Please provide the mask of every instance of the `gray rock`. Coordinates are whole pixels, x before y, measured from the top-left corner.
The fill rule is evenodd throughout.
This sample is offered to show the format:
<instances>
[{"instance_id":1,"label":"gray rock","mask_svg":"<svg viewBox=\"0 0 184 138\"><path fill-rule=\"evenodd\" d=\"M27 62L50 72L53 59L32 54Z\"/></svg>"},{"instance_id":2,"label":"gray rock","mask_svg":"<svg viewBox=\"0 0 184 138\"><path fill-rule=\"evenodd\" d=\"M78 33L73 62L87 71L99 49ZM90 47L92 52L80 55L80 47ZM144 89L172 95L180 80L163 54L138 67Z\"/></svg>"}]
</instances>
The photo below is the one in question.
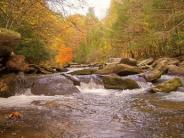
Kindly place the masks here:
<instances>
[{"instance_id":1,"label":"gray rock","mask_svg":"<svg viewBox=\"0 0 184 138\"><path fill-rule=\"evenodd\" d=\"M79 86L80 86L80 80L76 77L69 74L61 74L73 82L74 85Z\"/></svg>"},{"instance_id":2,"label":"gray rock","mask_svg":"<svg viewBox=\"0 0 184 138\"><path fill-rule=\"evenodd\" d=\"M76 93L77 93L81 92L74 86L73 82L63 76L48 75L44 75L46 76L36 78L34 82L34 86L31 88L31 92L36 95L45 95L49 96L58 95L68 95Z\"/></svg>"}]
</instances>

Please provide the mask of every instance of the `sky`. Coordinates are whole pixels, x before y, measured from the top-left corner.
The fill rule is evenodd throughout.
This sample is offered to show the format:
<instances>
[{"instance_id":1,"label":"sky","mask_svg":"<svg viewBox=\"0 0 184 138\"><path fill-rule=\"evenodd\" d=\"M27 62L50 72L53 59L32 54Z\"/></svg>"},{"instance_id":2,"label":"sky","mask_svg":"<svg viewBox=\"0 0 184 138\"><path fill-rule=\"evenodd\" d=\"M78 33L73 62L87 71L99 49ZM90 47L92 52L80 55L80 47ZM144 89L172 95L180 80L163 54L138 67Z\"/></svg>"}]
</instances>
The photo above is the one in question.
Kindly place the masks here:
<instances>
[{"instance_id":1,"label":"sky","mask_svg":"<svg viewBox=\"0 0 184 138\"><path fill-rule=\"evenodd\" d=\"M88 8L91 7L93 7L95 11L95 15L100 19L104 18L105 17L108 10L110 6L111 0L85 0L86 4L85 3L82 7L80 6L79 5L78 0L70 0L70 2L74 5L76 6L73 6L77 8L71 8L65 7L65 11L68 12L64 14L67 15L79 14L86 15L87 11L88 13Z\"/></svg>"},{"instance_id":2,"label":"sky","mask_svg":"<svg viewBox=\"0 0 184 138\"><path fill-rule=\"evenodd\" d=\"M106 16L107 10L109 9L111 0L87 0L88 2L87 6L88 7L84 8L85 12L86 15L87 12L89 7L94 7L95 12L96 16L100 19Z\"/></svg>"}]
</instances>

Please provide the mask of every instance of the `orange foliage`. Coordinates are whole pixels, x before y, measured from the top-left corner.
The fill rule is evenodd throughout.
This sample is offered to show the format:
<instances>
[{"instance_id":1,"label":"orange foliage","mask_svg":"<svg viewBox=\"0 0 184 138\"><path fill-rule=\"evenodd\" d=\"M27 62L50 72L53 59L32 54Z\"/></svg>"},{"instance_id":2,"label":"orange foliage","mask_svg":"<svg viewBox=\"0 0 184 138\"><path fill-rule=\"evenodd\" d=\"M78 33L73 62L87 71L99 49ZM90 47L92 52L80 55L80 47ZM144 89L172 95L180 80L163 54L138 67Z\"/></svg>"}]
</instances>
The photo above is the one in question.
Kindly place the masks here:
<instances>
[{"instance_id":1,"label":"orange foliage","mask_svg":"<svg viewBox=\"0 0 184 138\"><path fill-rule=\"evenodd\" d=\"M56 55L56 60L58 64L64 65L72 61L73 57L73 49L69 47L61 46L59 50L59 52L57 56Z\"/></svg>"}]
</instances>

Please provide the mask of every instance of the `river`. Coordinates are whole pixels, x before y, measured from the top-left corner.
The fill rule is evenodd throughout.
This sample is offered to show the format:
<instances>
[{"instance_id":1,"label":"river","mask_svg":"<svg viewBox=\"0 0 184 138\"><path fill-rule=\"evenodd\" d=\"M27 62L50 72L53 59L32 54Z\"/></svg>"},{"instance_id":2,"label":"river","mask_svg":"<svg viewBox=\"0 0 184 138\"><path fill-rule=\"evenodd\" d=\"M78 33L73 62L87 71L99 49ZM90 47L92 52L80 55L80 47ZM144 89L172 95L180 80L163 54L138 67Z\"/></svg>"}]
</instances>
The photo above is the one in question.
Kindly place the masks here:
<instances>
[{"instance_id":1,"label":"river","mask_svg":"<svg viewBox=\"0 0 184 138\"><path fill-rule=\"evenodd\" d=\"M56 96L33 95L28 87L23 93L7 98L0 98L0 138L184 138L184 94L183 89L167 94L163 94L159 93L155 94L151 94L146 91L152 84L146 82L135 75L128 77L135 79L141 87L140 89L119 91L117 90L106 90L101 83L98 83L98 78L94 75L89 76L82 76L83 79L87 77L90 81L81 83L81 86L78 86L80 93L73 94L68 96ZM8 119L8 114L14 111L20 112L22 115L22 119L14 120ZM161 80L169 79L173 76L163 76Z\"/></svg>"}]
</instances>

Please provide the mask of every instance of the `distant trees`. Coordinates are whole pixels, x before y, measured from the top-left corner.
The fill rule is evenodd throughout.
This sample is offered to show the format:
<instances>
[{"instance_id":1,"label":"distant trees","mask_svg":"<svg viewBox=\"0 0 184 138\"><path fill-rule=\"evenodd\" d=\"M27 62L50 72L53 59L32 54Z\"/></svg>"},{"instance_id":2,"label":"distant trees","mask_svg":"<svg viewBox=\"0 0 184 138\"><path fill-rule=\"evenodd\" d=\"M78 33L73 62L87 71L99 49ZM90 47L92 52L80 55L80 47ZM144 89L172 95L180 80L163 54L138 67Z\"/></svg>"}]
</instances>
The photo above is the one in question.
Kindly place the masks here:
<instances>
[{"instance_id":1,"label":"distant trees","mask_svg":"<svg viewBox=\"0 0 184 138\"><path fill-rule=\"evenodd\" d=\"M110 27L113 30L109 33L111 34L112 47L114 50L115 55L120 56L127 56L140 58L141 57L147 57L151 56L155 57L162 56L175 56L180 55L184 53L184 48L183 50L184 45L183 40L184 34L183 30L184 20L184 2L181 0L122 0L116 1L118 0L112 0L112 3L109 15L107 16L116 16Z\"/></svg>"},{"instance_id":2,"label":"distant trees","mask_svg":"<svg viewBox=\"0 0 184 138\"><path fill-rule=\"evenodd\" d=\"M100 62L110 57L124 57L143 58L150 57L173 56L179 56L184 54L184 10L184 0L112 0L110 9L106 18L101 21L96 20L95 22L90 21L88 22L93 23L87 31L86 40L82 42L77 52L78 56L77 61L82 58L82 62L96 61ZM90 13L87 15L92 15L92 9L90 9ZM94 16L92 19L95 20Z\"/></svg>"}]
</instances>

